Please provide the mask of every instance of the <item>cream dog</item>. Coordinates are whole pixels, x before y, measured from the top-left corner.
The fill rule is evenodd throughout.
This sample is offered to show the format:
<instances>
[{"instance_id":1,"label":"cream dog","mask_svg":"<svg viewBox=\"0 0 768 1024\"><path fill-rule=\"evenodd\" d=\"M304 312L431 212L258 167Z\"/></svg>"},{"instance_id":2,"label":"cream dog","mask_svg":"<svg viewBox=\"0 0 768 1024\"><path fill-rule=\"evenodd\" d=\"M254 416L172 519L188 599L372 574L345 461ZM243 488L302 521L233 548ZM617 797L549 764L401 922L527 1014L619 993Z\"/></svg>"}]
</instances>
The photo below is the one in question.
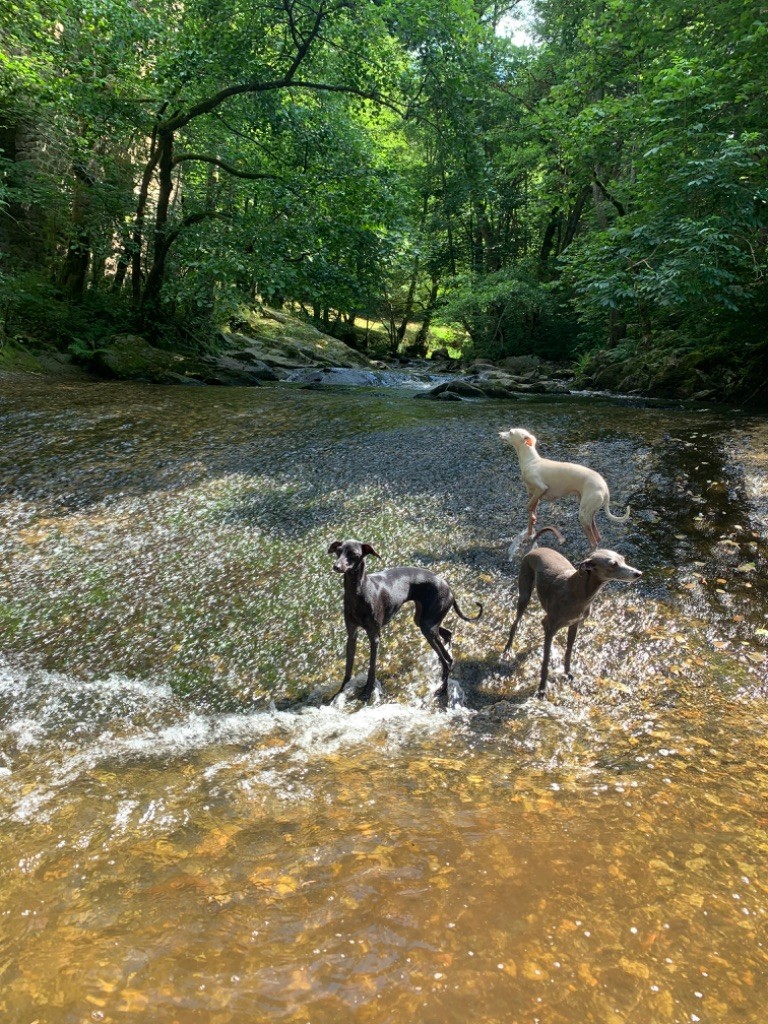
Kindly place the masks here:
<instances>
[{"instance_id":1,"label":"cream dog","mask_svg":"<svg viewBox=\"0 0 768 1024\"><path fill-rule=\"evenodd\" d=\"M607 516L615 522L626 522L630 514L628 506L624 517L617 517L610 510L610 494L608 486L603 477L595 471L577 464L543 459L536 450L536 437L527 431L518 427L499 432L501 440L515 449L519 459L522 480L527 490L529 500L527 508L529 514L528 537L532 536L536 518L536 510L540 499L553 500L572 494L578 494L580 498L579 521L592 549L600 545L601 535L595 523L595 515L600 508L604 508Z\"/></svg>"}]
</instances>

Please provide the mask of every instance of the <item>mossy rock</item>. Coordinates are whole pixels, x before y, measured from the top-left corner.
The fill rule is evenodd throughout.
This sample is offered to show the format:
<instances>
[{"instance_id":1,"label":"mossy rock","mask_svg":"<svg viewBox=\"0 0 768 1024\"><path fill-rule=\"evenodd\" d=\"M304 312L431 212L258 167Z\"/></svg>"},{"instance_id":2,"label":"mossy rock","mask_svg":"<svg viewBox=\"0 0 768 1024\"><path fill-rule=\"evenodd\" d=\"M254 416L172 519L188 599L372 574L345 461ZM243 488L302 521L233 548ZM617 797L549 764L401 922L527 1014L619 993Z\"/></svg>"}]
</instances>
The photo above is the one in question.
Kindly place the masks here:
<instances>
[{"instance_id":1,"label":"mossy rock","mask_svg":"<svg viewBox=\"0 0 768 1024\"><path fill-rule=\"evenodd\" d=\"M142 335L128 334L121 334L110 339L105 347L97 351L92 358L90 364L95 370L105 376L123 380L132 380L153 383L177 383L179 375L185 372L187 360L183 355L158 349L149 344Z\"/></svg>"},{"instance_id":2,"label":"mossy rock","mask_svg":"<svg viewBox=\"0 0 768 1024\"><path fill-rule=\"evenodd\" d=\"M247 318L247 333L242 330L236 333L222 331L222 337L229 348L236 348L241 358L245 356L282 369L292 369L309 366L356 368L370 368L371 363L368 358L345 343L290 315L274 311L266 311L262 314L252 313Z\"/></svg>"},{"instance_id":3,"label":"mossy rock","mask_svg":"<svg viewBox=\"0 0 768 1024\"><path fill-rule=\"evenodd\" d=\"M37 357L25 349L19 347L7 341L0 349L0 372L8 372L44 374L45 368Z\"/></svg>"}]
</instances>

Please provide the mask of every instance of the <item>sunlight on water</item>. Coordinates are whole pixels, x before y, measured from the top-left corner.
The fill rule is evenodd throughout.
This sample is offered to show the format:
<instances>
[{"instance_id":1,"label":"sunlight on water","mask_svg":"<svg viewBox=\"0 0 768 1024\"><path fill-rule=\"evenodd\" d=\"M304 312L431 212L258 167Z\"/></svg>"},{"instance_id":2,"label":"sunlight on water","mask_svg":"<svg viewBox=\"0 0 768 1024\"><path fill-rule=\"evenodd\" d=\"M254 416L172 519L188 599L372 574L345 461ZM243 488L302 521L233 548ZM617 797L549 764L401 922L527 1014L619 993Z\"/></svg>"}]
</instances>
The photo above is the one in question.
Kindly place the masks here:
<instances>
[{"instance_id":1,"label":"sunlight on water","mask_svg":"<svg viewBox=\"0 0 768 1024\"><path fill-rule=\"evenodd\" d=\"M768 977L768 716L765 438L763 421L576 402L514 406L551 457L580 459L605 471L617 500L634 508L626 528L605 522L606 541L645 573L638 585L606 587L576 641L573 681L564 679L559 636L546 700L534 698L541 657L541 612L533 605L520 627L510 663L499 662L514 605L526 511L517 469L496 439L510 408L489 404L433 407L406 397L285 390L155 389L113 385L39 387L29 384L4 403L0 553L0 873L0 1013L13 1024L142 1021L173 1024L384 1022L388 1021L591 1024L761 1021ZM434 700L438 663L405 612L388 627L379 650L379 702L329 701L341 683L344 649L341 582L331 571L328 543L346 535L374 541L384 564L421 563L449 578L463 606L484 602L480 623L454 621L455 701L446 709ZM561 550L574 561L584 554L573 501L540 508L540 523L558 522L568 538ZM364 679L368 645L361 640L355 674Z\"/></svg>"}]
</instances>

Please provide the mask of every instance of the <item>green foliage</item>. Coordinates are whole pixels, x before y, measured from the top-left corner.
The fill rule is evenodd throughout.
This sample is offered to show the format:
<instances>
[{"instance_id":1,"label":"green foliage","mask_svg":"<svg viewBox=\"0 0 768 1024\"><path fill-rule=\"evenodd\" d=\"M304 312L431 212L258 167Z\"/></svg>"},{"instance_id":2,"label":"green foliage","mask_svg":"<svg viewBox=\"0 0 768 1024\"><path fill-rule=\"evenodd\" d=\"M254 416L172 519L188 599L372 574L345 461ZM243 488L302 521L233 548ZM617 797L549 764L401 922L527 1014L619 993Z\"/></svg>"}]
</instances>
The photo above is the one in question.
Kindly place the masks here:
<instances>
[{"instance_id":1,"label":"green foliage","mask_svg":"<svg viewBox=\"0 0 768 1024\"><path fill-rule=\"evenodd\" d=\"M549 311L549 297L542 287L505 272L482 275L466 275L454 278L440 307L439 316L441 321L460 324L472 339L474 354L481 356L495 358L532 351L535 347L541 321Z\"/></svg>"},{"instance_id":2,"label":"green foliage","mask_svg":"<svg viewBox=\"0 0 768 1024\"><path fill-rule=\"evenodd\" d=\"M714 364L762 366L767 342L761 322L768 305L768 24L743 0L721 0L699 9L681 0L533 0L535 46L517 47L495 31L504 6L455 0L438 5L422 0L274 5L266 0L192 0L179 8L154 0L9 0L0 10L0 254L0 312L8 334L27 333L83 353L97 345L105 326L140 321L162 342L200 344L243 303L290 301L328 323L367 317L382 323L387 352L411 341L414 323L423 323L422 351L431 322L460 324L475 354L493 357L525 352L577 360L590 350L614 352L623 367L655 350L660 364L708 374Z\"/></svg>"},{"instance_id":3,"label":"green foliage","mask_svg":"<svg viewBox=\"0 0 768 1024\"><path fill-rule=\"evenodd\" d=\"M33 270L12 276L0 276L0 329L8 338L70 352L75 355L91 354L105 344L106 338L127 320L127 310L119 298L106 292L90 292L82 304L72 304L46 276Z\"/></svg>"},{"instance_id":4,"label":"green foliage","mask_svg":"<svg viewBox=\"0 0 768 1024\"><path fill-rule=\"evenodd\" d=\"M558 0L537 0L538 25L545 42L538 58L541 80L550 82L534 115L546 133L557 160L557 172L551 162L544 181L554 204L576 193L566 182L579 183L587 198L580 210L578 227L555 252L560 285L580 320L589 347L616 346L626 336L628 349L617 360L646 360L651 349L661 363L687 367L687 386L694 388L693 363L698 373L710 373L717 360L724 369L766 347L766 335L755 330L757 311L766 307L768 200L765 127L767 110L768 56L765 27L740 1L727 0L696 11L680 1L667 5L584 2L577 6ZM660 377L647 374L643 387L659 387ZM735 387L735 376L726 369L722 377ZM697 362L692 353L709 353Z\"/></svg>"}]
</instances>

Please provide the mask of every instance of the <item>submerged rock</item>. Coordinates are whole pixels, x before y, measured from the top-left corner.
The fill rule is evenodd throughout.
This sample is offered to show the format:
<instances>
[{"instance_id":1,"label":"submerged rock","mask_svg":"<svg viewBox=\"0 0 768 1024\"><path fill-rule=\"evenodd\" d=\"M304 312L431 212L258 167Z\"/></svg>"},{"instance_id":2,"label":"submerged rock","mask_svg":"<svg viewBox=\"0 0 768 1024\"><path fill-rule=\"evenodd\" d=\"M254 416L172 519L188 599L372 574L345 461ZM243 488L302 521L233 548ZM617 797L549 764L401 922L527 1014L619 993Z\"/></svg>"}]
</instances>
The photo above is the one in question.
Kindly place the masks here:
<instances>
[{"instance_id":1,"label":"submerged rock","mask_svg":"<svg viewBox=\"0 0 768 1024\"><path fill-rule=\"evenodd\" d=\"M461 401L467 399L482 400L489 396L479 387L465 379L457 378L440 384L435 387L414 396L422 399L452 401Z\"/></svg>"},{"instance_id":2,"label":"submerged rock","mask_svg":"<svg viewBox=\"0 0 768 1024\"><path fill-rule=\"evenodd\" d=\"M320 369L300 368L287 373L284 378L288 382L295 383L305 386L354 386L359 387L376 386L382 383L382 373L373 370L357 369L342 367L327 367Z\"/></svg>"},{"instance_id":3,"label":"submerged rock","mask_svg":"<svg viewBox=\"0 0 768 1024\"><path fill-rule=\"evenodd\" d=\"M461 399L478 399L514 401L522 394L569 394L569 389L563 381L537 377L535 373L527 373L524 377L514 376L490 364L475 362L471 372L442 383L419 396L430 399L437 399L449 394Z\"/></svg>"},{"instance_id":4,"label":"submerged rock","mask_svg":"<svg viewBox=\"0 0 768 1024\"><path fill-rule=\"evenodd\" d=\"M242 376L257 381L276 381L281 379L284 375L249 353L236 352L231 354L206 357L206 361L225 374L229 373Z\"/></svg>"}]
</instances>

